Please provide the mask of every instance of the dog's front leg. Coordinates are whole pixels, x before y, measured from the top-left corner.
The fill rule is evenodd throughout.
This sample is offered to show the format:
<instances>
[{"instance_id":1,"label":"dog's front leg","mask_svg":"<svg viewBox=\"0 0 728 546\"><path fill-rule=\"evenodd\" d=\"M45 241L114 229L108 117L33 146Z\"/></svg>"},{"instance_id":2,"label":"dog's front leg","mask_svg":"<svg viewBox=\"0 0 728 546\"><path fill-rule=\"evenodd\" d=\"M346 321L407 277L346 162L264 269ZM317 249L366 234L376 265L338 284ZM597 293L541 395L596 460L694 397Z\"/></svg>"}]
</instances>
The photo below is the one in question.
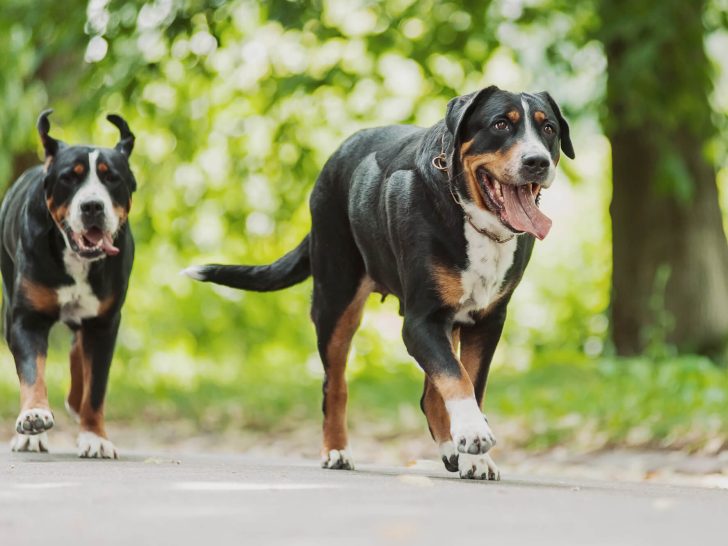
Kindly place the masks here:
<instances>
[{"instance_id":1,"label":"dog's front leg","mask_svg":"<svg viewBox=\"0 0 728 546\"><path fill-rule=\"evenodd\" d=\"M442 398L450 424L450 435L454 445L459 453L476 455L485 453L495 445L495 438L476 401L473 384L463 366L453 351L450 336L452 325L450 321L434 316L407 314L404 319L403 338L409 353L416 359L427 375L428 379Z\"/></svg>"},{"instance_id":2,"label":"dog's front leg","mask_svg":"<svg viewBox=\"0 0 728 546\"><path fill-rule=\"evenodd\" d=\"M53 320L40 313L15 313L7 333L9 346L14 358L17 372L20 383L21 407L16 423L16 434L11 443L11 450L16 451L48 451L47 431L54 426L54 419L48 402L47 389L44 376L47 351L47 338Z\"/></svg>"},{"instance_id":3,"label":"dog's front leg","mask_svg":"<svg viewBox=\"0 0 728 546\"><path fill-rule=\"evenodd\" d=\"M81 374L76 374L76 378L80 377L83 383L80 407L78 413L81 430L78 437L78 453L81 458L117 458L117 452L112 442L108 440L104 424L104 402L111 362L120 321L119 315L108 318L86 320L76 335L71 354L72 366L81 367ZM79 389L76 385L72 385L72 392Z\"/></svg>"}]
</instances>

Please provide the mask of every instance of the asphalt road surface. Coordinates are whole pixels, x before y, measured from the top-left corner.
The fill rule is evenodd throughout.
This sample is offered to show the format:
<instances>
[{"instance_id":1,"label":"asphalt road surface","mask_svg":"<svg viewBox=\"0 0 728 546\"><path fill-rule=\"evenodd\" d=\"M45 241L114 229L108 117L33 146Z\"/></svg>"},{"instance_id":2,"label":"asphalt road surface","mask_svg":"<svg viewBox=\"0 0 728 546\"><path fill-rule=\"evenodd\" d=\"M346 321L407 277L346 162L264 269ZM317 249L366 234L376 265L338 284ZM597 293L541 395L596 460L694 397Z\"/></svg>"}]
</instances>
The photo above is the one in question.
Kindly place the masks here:
<instances>
[{"instance_id":1,"label":"asphalt road surface","mask_svg":"<svg viewBox=\"0 0 728 546\"><path fill-rule=\"evenodd\" d=\"M117 461L79 460L70 452L47 454L17 454L0 452L0 546L111 545L218 546L227 544L344 546L369 544L536 545L728 545L728 490L640 484L533 478L505 474L501 483L463 481L433 466L401 468L362 465L357 471L321 470L314 461L272 460L235 455L226 456L130 454Z\"/></svg>"}]
</instances>

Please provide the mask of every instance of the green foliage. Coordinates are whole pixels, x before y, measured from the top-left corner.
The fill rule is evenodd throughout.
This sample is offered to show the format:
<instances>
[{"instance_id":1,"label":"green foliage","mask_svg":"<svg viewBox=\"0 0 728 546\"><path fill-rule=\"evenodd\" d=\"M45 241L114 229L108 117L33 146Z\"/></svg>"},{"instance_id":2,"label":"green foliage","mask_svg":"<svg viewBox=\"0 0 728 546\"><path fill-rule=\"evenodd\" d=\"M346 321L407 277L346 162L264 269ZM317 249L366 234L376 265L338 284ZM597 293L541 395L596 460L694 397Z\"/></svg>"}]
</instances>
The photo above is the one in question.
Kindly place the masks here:
<instances>
[{"instance_id":1,"label":"green foliage","mask_svg":"<svg viewBox=\"0 0 728 546\"><path fill-rule=\"evenodd\" d=\"M506 373L495 375L489 387L488 402L493 411L519 420L522 424L520 442L532 448L544 448L564 443L590 449L620 445L717 450L728 442L728 425L724 418L728 409L728 374L701 357L685 357L680 359L664 360L630 359L571 362L537 364L528 374Z\"/></svg>"}]
</instances>

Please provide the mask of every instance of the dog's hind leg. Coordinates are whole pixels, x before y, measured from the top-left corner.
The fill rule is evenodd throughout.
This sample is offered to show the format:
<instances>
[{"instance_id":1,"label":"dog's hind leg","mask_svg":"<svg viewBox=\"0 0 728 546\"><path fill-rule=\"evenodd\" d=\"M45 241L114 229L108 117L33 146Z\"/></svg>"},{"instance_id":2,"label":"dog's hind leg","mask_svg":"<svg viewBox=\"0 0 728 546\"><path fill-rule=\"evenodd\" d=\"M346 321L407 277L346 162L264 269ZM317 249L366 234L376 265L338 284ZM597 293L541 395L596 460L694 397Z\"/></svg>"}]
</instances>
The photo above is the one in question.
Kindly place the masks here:
<instances>
[{"instance_id":1,"label":"dog's hind leg","mask_svg":"<svg viewBox=\"0 0 728 546\"><path fill-rule=\"evenodd\" d=\"M325 244L314 236L312 242L312 268L314 279L312 318L316 328L319 353L323 363L325 375L323 386L323 434L322 467L336 469L354 469L353 461L348 449L347 424L347 409L348 391L345 375L347 357L353 336L359 326L365 301L374 287L373 283L365 274L363 262L352 241L343 241L346 235L340 231L327 233Z\"/></svg>"}]
</instances>

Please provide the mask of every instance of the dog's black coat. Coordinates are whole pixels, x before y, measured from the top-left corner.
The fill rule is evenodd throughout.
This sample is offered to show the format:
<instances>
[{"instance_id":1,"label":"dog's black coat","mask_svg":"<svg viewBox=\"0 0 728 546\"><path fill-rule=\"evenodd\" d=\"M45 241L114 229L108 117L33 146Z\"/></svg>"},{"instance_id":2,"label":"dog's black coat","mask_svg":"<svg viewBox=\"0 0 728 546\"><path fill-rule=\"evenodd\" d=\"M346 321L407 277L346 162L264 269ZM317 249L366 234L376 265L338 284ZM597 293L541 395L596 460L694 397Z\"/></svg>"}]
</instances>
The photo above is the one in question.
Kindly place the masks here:
<instances>
[{"instance_id":1,"label":"dog's black coat","mask_svg":"<svg viewBox=\"0 0 728 546\"><path fill-rule=\"evenodd\" d=\"M74 332L75 338L80 341L79 354L91 368L90 392L84 393L89 402L85 415L79 406L71 409L80 414L81 427L103 435L102 410L110 365L134 257L134 243L127 219L136 182L128 164L128 158L133 148L134 138L125 121L118 116L108 117L121 131L121 139L114 149L85 146L69 146L49 136L48 110L41 115L38 126L46 155L46 164L26 171L10 188L4 198L0 212L0 267L2 275L4 333L15 360L21 387L38 388L33 400L22 400L23 405L48 405L44 395L43 370L38 370L38 358L46 359L48 333L54 323L62 319ZM105 210L97 200L80 204L84 228L101 230L107 213L118 214L118 232L108 235L109 244L93 249L81 249L75 241L67 220L71 201L93 171L109 195L113 210ZM77 284L65 261L70 255L87 269L85 281L100 304L97 314L90 316L79 315L73 301L64 303L59 297L59 290ZM24 427L19 420L18 433L37 434L52 426L52 422L36 427L32 421ZM96 165L89 165L91 152L98 153ZM107 256L101 247L111 248Z\"/></svg>"},{"instance_id":2,"label":"dog's black coat","mask_svg":"<svg viewBox=\"0 0 728 546\"><path fill-rule=\"evenodd\" d=\"M341 326L357 298L363 282L371 278L374 291L397 296L404 319L403 338L408 349L430 378L460 378L464 374L453 349L452 331L459 328L468 344L479 347L480 363L471 375L475 397L480 404L491 360L504 323L508 301L521 278L531 255L535 237L519 233L513 259L493 304L456 321L457 307L435 272L463 272L470 266L463 203L490 202L466 170L467 157L489 158L496 163L501 156L517 167L511 170L512 180L500 180L513 185L546 183L546 159L556 166L560 146L568 157L574 157L567 124L554 100L546 93L534 95L510 93L491 87L450 101L445 119L431 127L395 126L360 131L345 142L324 165L311 195L312 230L296 248L270 266L235 266L209 265L187 270L193 278L248 290L265 291L283 289L313 275L314 287L312 315L326 372L324 409L326 414L327 383L332 378L331 344L343 339L348 350L348 331L342 335ZM529 121L548 156L518 155L527 127L524 117L539 113ZM443 171L433 159L439 156L448 168ZM325 445L325 449L344 449L346 445ZM500 228L511 234L514 230L506 224ZM446 403L448 394L438 387Z\"/></svg>"}]
</instances>

